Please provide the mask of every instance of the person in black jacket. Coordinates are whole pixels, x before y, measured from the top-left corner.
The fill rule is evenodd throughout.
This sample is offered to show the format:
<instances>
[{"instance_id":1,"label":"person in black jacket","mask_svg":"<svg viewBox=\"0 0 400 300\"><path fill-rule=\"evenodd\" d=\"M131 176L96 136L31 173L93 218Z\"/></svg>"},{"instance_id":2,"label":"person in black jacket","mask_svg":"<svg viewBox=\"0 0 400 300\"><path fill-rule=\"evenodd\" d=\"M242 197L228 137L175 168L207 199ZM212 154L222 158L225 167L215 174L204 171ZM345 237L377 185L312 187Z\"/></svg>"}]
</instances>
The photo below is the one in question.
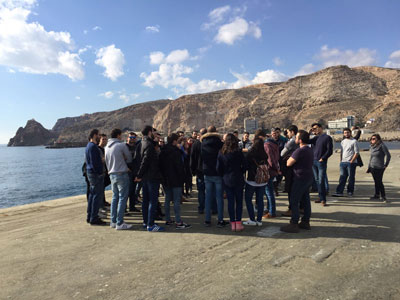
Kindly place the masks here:
<instances>
[{"instance_id":1,"label":"person in black jacket","mask_svg":"<svg viewBox=\"0 0 400 300\"><path fill-rule=\"evenodd\" d=\"M182 195L182 188L185 178L184 164L182 158L181 150L177 147L177 143L179 136L174 133L169 136L168 137L166 145L161 148L161 152L159 157L160 169L162 176L162 182L165 194L165 207L166 225L172 225L173 223L170 216L170 203L172 199L174 203L174 211L175 215L176 229L183 229L190 228L191 226L182 222L180 214L180 202Z\"/></svg>"},{"instance_id":2,"label":"person in black jacket","mask_svg":"<svg viewBox=\"0 0 400 300\"><path fill-rule=\"evenodd\" d=\"M234 135L230 133L226 136L224 145L218 155L217 166L217 172L223 177L224 189L226 191L228 202L228 208L231 226L232 231L241 231L244 229L241 221L242 216L243 202L244 174L246 169L244 156L239 146L239 141Z\"/></svg>"},{"instance_id":3,"label":"person in black jacket","mask_svg":"<svg viewBox=\"0 0 400 300\"><path fill-rule=\"evenodd\" d=\"M203 172L204 176L206 195L205 208L206 212L205 219L205 224L207 227L211 225L211 207L212 199L216 197L218 214L218 227L223 227L228 223L223 220L224 205L223 200L222 177L217 172L216 167L218 154L223 145L220 135L216 131L215 125L208 128L208 133L201 137L201 155Z\"/></svg>"},{"instance_id":4,"label":"person in black jacket","mask_svg":"<svg viewBox=\"0 0 400 300\"><path fill-rule=\"evenodd\" d=\"M137 140L137 136L135 132L129 132L129 133L126 144L130 153L132 157L132 161L128 164L128 168L130 169L129 176L129 211L132 212L140 212L140 210L135 207L135 203L138 201L136 193L136 190L137 182L134 181L136 175L137 169L135 158L136 154Z\"/></svg>"},{"instance_id":5,"label":"person in black jacket","mask_svg":"<svg viewBox=\"0 0 400 300\"><path fill-rule=\"evenodd\" d=\"M262 183L256 183L255 178L258 166L260 165L267 164L268 158L267 154L264 147L264 141L261 137L256 137L253 144L246 157L246 165L248 173L245 188L245 200L248 213L249 217L249 220L243 222L244 225L255 226L262 226L262 219L264 208L264 196L265 188L268 182ZM257 219L255 217L254 208L252 203L252 199L255 192L256 193Z\"/></svg>"},{"instance_id":6,"label":"person in black jacket","mask_svg":"<svg viewBox=\"0 0 400 300\"><path fill-rule=\"evenodd\" d=\"M155 144L152 126L147 125L142 131L143 138L141 142L141 163L135 181L143 183L143 200L142 204L143 226L146 226L148 231L155 232L160 231L164 231L164 228L154 223L155 209L156 211L158 200L158 195L161 178L161 172L160 174L158 154L155 149Z\"/></svg>"}]
</instances>

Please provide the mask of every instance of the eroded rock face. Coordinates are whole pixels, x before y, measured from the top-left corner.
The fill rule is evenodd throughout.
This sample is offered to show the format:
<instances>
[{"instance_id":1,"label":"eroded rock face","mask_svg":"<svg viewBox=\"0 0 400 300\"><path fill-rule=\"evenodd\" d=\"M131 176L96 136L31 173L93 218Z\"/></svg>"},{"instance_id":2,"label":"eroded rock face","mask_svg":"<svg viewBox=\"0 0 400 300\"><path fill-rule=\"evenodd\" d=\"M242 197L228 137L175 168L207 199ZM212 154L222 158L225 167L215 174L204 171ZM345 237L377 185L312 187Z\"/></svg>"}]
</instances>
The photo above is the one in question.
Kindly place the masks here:
<instances>
[{"instance_id":1,"label":"eroded rock face","mask_svg":"<svg viewBox=\"0 0 400 300\"><path fill-rule=\"evenodd\" d=\"M56 139L58 135L52 131L46 129L38 122L33 119L28 121L25 127L20 127L17 131L15 137L10 139L8 146L34 146L45 145L51 143Z\"/></svg>"},{"instance_id":2,"label":"eroded rock face","mask_svg":"<svg viewBox=\"0 0 400 300\"><path fill-rule=\"evenodd\" d=\"M281 83L260 84L233 90L227 90L209 93L183 96L172 102L156 115L153 126L167 132L178 130L190 130L207 126L213 124L221 130L226 130L242 129L244 118L256 118L260 126L267 128L274 126L285 127L293 123L302 126L310 126L311 122L333 120L355 114L357 123L363 123L372 117L376 119L375 127L380 130L392 130L400 127L400 70L374 67L366 67L350 68L346 66L335 66L304 76L300 76Z\"/></svg>"}]
</instances>

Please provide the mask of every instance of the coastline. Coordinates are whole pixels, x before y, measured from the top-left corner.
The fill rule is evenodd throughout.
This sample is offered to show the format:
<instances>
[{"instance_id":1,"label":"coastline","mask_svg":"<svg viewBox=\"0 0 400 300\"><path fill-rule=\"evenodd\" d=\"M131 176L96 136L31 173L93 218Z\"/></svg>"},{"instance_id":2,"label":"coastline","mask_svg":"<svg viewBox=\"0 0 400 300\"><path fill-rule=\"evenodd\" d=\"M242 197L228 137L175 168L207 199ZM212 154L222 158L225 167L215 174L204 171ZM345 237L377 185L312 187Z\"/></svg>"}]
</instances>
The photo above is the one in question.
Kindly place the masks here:
<instances>
[{"instance_id":1,"label":"coastline","mask_svg":"<svg viewBox=\"0 0 400 300\"><path fill-rule=\"evenodd\" d=\"M388 204L369 200L374 188L371 175L365 173L366 168L357 168L355 197L349 198L338 198L328 197L328 208L312 203L312 230L292 235L279 232L279 226L287 223L290 219L282 217L274 219L263 220L263 227L246 227L243 232L235 233L226 228L217 228L213 216L213 226L207 229L203 225L204 215L197 215L197 199L193 197L189 202L182 205L182 219L194 226L190 229L181 232L169 227L165 233L149 233L141 229L141 215L135 213L126 217L126 221L135 225L132 231L118 232L106 226L96 228L85 223L86 199L83 195L0 209L0 265L5 276L0 276L0 299L214 299L217 294L220 299L398 299L400 294L398 283L400 279L400 225L398 221L400 213L400 150L392 150L392 159L384 178L387 193L392 202ZM339 156L336 152L329 161L328 172L332 193L339 177ZM277 212L283 212L287 207L286 194L281 194L277 199ZM106 197L109 202L112 194L108 190ZM368 162L369 156L362 154L363 160ZM244 220L248 219L244 204ZM259 288L268 285L268 290ZM312 201L317 196L312 193Z\"/></svg>"}]
</instances>

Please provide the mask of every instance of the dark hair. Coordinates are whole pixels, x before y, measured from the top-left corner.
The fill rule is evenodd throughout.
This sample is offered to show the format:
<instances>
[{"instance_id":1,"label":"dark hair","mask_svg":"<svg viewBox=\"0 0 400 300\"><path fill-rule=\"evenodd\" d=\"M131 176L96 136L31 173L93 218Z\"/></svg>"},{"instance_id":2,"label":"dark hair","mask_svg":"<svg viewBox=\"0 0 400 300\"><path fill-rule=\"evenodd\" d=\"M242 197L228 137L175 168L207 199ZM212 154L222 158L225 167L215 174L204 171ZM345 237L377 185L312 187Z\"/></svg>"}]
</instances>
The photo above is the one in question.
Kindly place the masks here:
<instances>
[{"instance_id":1,"label":"dark hair","mask_svg":"<svg viewBox=\"0 0 400 300\"><path fill-rule=\"evenodd\" d=\"M351 129L349 128L345 128L344 127L343 132L347 131L351 132Z\"/></svg>"},{"instance_id":2,"label":"dark hair","mask_svg":"<svg viewBox=\"0 0 400 300\"><path fill-rule=\"evenodd\" d=\"M200 134L203 135L207 133L207 129L206 128L202 128L201 130L200 128Z\"/></svg>"},{"instance_id":3,"label":"dark hair","mask_svg":"<svg viewBox=\"0 0 400 300\"><path fill-rule=\"evenodd\" d=\"M238 134L239 133L238 130L234 130L233 133L234 134Z\"/></svg>"},{"instance_id":4,"label":"dark hair","mask_svg":"<svg viewBox=\"0 0 400 300\"><path fill-rule=\"evenodd\" d=\"M99 137L107 137L107 135L103 133L99 135L101 136Z\"/></svg>"},{"instance_id":5,"label":"dark hair","mask_svg":"<svg viewBox=\"0 0 400 300\"><path fill-rule=\"evenodd\" d=\"M152 132L153 131L153 127L149 125L146 125L141 132L143 136L147 136L149 132Z\"/></svg>"},{"instance_id":6,"label":"dark hair","mask_svg":"<svg viewBox=\"0 0 400 300\"><path fill-rule=\"evenodd\" d=\"M373 134L371 137L371 138L374 137L377 139L377 142L382 142L381 136L378 134Z\"/></svg>"},{"instance_id":7,"label":"dark hair","mask_svg":"<svg viewBox=\"0 0 400 300\"><path fill-rule=\"evenodd\" d=\"M179 139L179 135L175 133L170 134L167 138L167 142L168 144L172 144L173 142L178 140Z\"/></svg>"},{"instance_id":8,"label":"dark hair","mask_svg":"<svg viewBox=\"0 0 400 300\"><path fill-rule=\"evenodd\" d=\"M268 156L266 152L265 151L264 144L264 140L261 138L256 138L255 137L254 142L248 153L252 155L254 157L259 160L265 160L265 162L268 158Z\"/></svg>"},{"instance_id":9,"label":"dark hair","mask_svg":"<svg viewBox=\"0 0 400 300\"><path fill-rule=\"evenodd\" d=\"M122 132L120 129L116 128L117 129L113 129L111 133L111 138L116 138L123 133Z\"/></svg>"},{"instance_id":10,"label":"dark hair","mask_svg":"<svg viewBox=\"0 0 400 300\"><path fill-rule=\"evenodd\" d=\"M305 144L309 144L309 133L307 131L303 130L299 130L298 133L298 138Z\"/></svg>"},{"instance_id":11,"label":"dark hair","mask_svg":"<svg viewBox=\"0 0 400 300\"><path fill-rule=\"evenodd\" d=\"M271 133L276 131L280 131L282 130L278 127L273 128L271 129Z\"/></svg>"},{"instance_id":12,"label":"dark hair","mask_svg":"<svg viewBox=\"0 0 400 300\"><path fill-rule=\"evenodd\" d=\"M128 135L132 135L136 136L136 133L132 131L128 133L130 134Z\"/></svg>"},{"instance_id":13,"label":"dark hair","mask_svg":"<svg viewBox=\"0 0 400 300\"><path fill-rule=\"evenodd\" d=\"M317 126L320 128L322 128L322 125L319 123L314 123L310 126L312 127Z\"/></svg>"},{"instance_id":14,"label":"dark hair","mask_svg":"<svg viewBox=\"0 0 400 300\"><path fill-rule=\"evenodd\" d=\"M91 130L91 131L89 135L89 140L90 140L95 136L93 135L98 135L99 134L99 130L98 129L95 129Z\"/></svg>"},{"instance_id":15,"label":"dark hair","mask_svg":"<svg viewBox=\"0 0 400 300\"><path fill-rule=\"evenodd\" d=\"M236 137L236 136L231 133L228 133L225 139L224 144L221 150L221 153L224 154L230 153L238 150L239 148L239 143L238 145L239 140Z\"/></svg>"},{"instance_id":16,"label":"dark hair","mask_svg":"<svg viewBox=\"0 0 400 300\"><path fill-rule=\"evenodd\" d=\"M250 133L246 131L243 133L243 135L248 134L246 135L250 135Z\"/></svg>"},{"instance_id":17,"label":"dark hair","mask_svg":"<svg viewBox=\"0 0 400 300\"><path fill-rule=\"evenodd\" d=\"M217 132L216 127L213 125L212 125L208 127L207 131L210 133Z\"/></svg>"},{"instance_id":18,"label":"dark hair","mask_svg":"<svg viewBox=\"0 0 400 300\"><path fill-rule=\"evenodd\" d=\"M264 130L262 129L257 129L255 132L254 137L255 135L254 139L258 138L259 136L266 137L266 134Z\"/></svg>"},{"instance_id":19,"label":"dark hair","mask_svg":"<svg viewBox=\"0 0 400 300\"><path fill-rule=\"evenodd\" d=\"M293 131L295 134L295 136L298 132L298 127L295 125L291 125L286 129L289 131Z\"/></svg>"}]
</instances>

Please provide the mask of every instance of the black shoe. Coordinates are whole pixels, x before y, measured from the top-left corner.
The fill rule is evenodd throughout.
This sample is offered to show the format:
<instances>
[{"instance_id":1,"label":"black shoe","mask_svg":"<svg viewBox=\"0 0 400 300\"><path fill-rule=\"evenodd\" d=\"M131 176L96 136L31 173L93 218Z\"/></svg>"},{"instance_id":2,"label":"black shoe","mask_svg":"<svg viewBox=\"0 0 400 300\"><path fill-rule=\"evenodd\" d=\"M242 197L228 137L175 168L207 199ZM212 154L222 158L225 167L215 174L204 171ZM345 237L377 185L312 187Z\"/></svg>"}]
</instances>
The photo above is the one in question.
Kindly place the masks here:
<instances>
[{"instance_id":1,"label":"black shoe","mask_svg":"<svg viewBox=\"0 0 400 300\"><path fill-rule=\"evenodd\" d=\"M300 229L299 231L299 226L298 224L294 224L290 223L290 224L280 227L280 230L287 233L299 233Z\"/></svg>"},{"instance_id":2,"label":"black shoe","mask_svg":"<svg viewBox=\"0 0 400 300\"><path fill-rule=\"evenodd\" d=\"M310 226L309 222L303 221L301 221L298 225L299 228L307 230L311 230L311 226Z\"/></svg>"},{"instance_id":3,"label":"black shoe","mask_svg":"<svg viewBox=\"0 0 400 300\"><path fill-rule=\"evenodd\" d=\"M218 221L217 226L218 228L222 228L226 226L226 225L230 223L228 222L227 222L223 220L224 221Z\"/></svg>"},{"instance_id":4,"label":"black shoe","mask_svg":"<svg viewBox=\"0 0 400 300\"><path fill-rule=\"evenodd\" d=\"M205 227L211 227L211 222L209 221L205 221L204 223Z\"/></svg>"},{"instance_id":5,"label":"black shoe","mask_svg":"<svg viewBox=\"0 0 400 300\"><path fill-rule=\"evenodd\" d=\"M107 225L107 223L100 219L98 219L92 222L90 222L90 225L97 226L103 226Z\"/></svg>"}]
</instances>

